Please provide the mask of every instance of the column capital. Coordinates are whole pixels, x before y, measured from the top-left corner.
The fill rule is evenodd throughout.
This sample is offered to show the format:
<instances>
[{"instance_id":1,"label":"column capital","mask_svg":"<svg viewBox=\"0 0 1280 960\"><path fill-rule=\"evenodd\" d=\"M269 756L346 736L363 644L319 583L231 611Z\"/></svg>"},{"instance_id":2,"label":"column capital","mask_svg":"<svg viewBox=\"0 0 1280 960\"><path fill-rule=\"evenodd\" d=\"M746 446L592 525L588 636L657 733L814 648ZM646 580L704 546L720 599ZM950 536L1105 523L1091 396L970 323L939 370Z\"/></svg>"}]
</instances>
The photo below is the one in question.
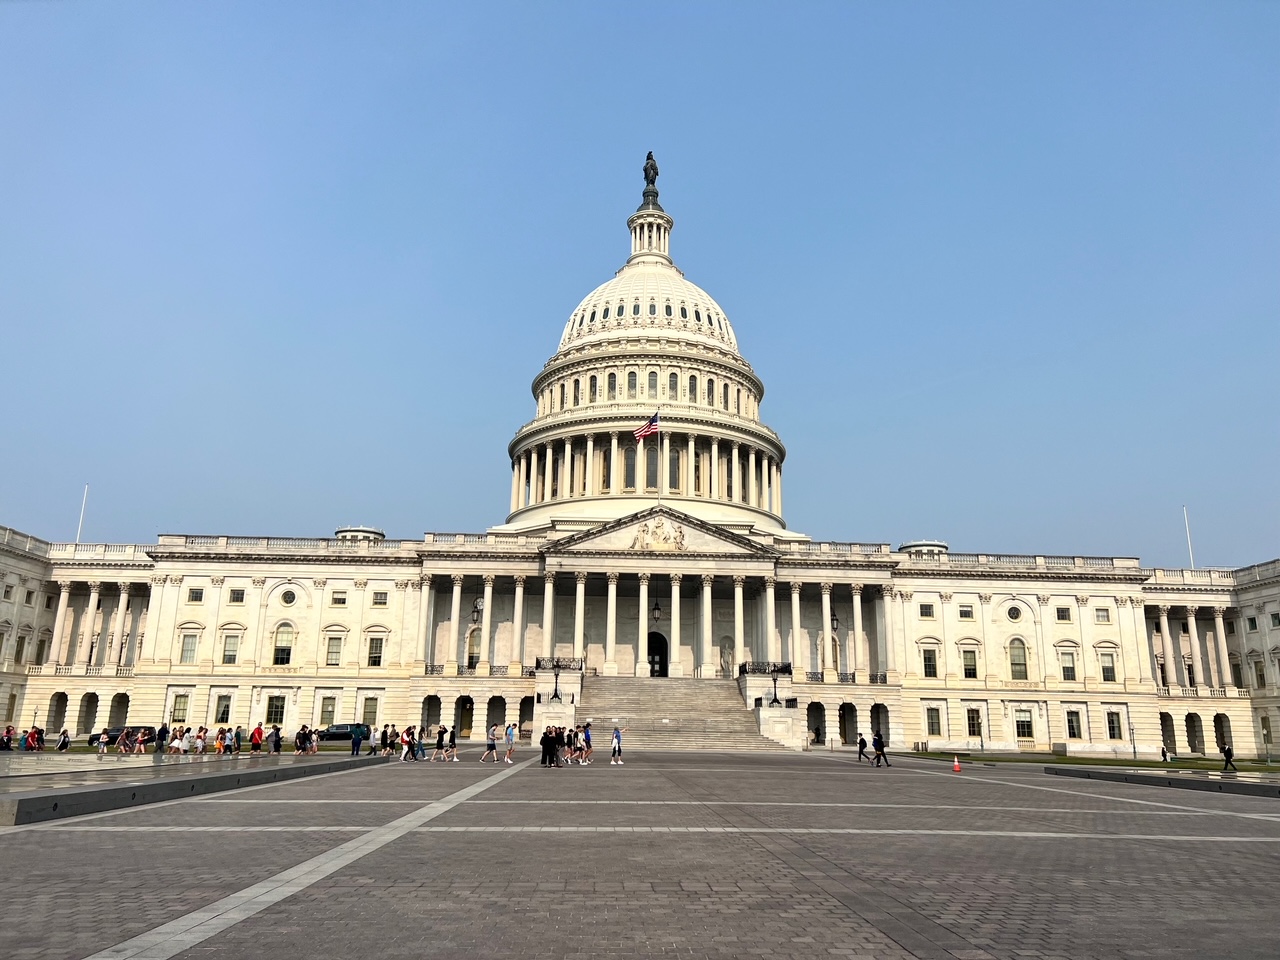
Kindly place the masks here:
<instances>
[{"instance_id":1,"label":"column capital","mask_svg":"<svg viewBox=\"0 0 1280 960\"><path fill-rule=\"evenodd\" d=\"M985 604L990 604L994 596L990 593L979 593L978 596L980 603Z\"/></svg>"},{"instance_id":2,"label":"column capital","mask_svg":"<svg viewBox=\"0 0 1280 960\"><path fill-rule=\"evenodd\" d=\"M450 576L455 588L461 587L464 580L464 575L459 573L455 573Z\"/></svg>"},{"instance_id":3,"label":"column capital","mask_svg":"<svg viewBox=\"0 0 1280 960\"><path fill-rule=\"evenodd\" d=\"M862 596L861 595L865 586L861 583L852 583L850 586L851 593L856 597Z\"/></svg>"},{"instance_id":4,"label":"column capital","mask_svg":"<svg viewBox=\"0 0 1280 960\"><path fill-rule=\"evenodd\" d=\"M410 580L395 580L395 588L399 591L403 592L408 590L410 585Z\"/></svg>"},{"instance_id":5,"label":"column capital","mask_svg":"<svg viewBox=\"0 0 1280 960\"><path fill-rule=\"evenodd\" d=\"M700 578L702 583L703 587L709 589L713 584L716 578L714 574L702 574Z\"/></svg>"},{"instance_id":6,"label":"column capital","mask_svg":"<svg viewBox=\"0 0 1280 960\"><path fill-rule=\"evenodd\" d=\"M1090 597L1086 595L1077 595L1075 598L1077 604L1081 607L1086 607L1090 601Z\"/></svg>"},{"instance_id":7,"label":"column capital","mask_svg":"<svg viewBox=\"0 0 1280 960\"><path fill-rule=\"evenodd\" d=\"M740 447L740 441L734 440L731 444L733 452L737 452Z\"/></svg>"},{"instance_id":8,"label":"column capital","mask_svg":"<svg viewBox=\"0 0 1280 960\"><path fill-rule=\"evenodd\" d=\"M651 575L647 572L643 572L637 575L641 584L646 586L649 584Z\"/></svg>"},{"instance_id":9,"label":"column capital","mask_svg":"<svg viewBox=\"0 0 1280 960\"><path fill-rule=\"evenodd\" d=\"M735 589L741 588L745 583L745 576L739 575L733 575L732 580Z\"/></svg>"},{"instance_id":10,"label":"column capital","mask_svg":"<svg viewBox=\"0 0 1280 960\"><path fill-rule=\"evenodd\" d=\"M1217 618L1221 618L1225 616L1228 610L1228 607L1214 607L1213 610L1214 616Z\"/></svg>"},{"instance_id":11,"label":"column capital","mask_svg":"<svg viewBox=\"0 0 1280 960\"><path fill-rule=\"evenodd\" d=\"M251 580L253 586L260 589L264 587L266 582L266 577L256 577ZM163 583L165 579L163 576L158 579L158 583ZM157 582L157 578L152 578L153 583Z\"/></svg>"},{"instance_id":12,"label":"column capital","mask_svg":"<svg viewBox=\"0 0 1280 960\"><path fill-rule=\"evenodd\" d=\"M487 587L492 587L496 579L495 575L491 574L485 574L482 578L483 584Z\"/></svg>"},{"instance_id":13,"label":"column capital","mask_svg":"<svg viewBox=\"0 0 1280 960\"><path fill-rule=\"evenodd\" d=\"M543 574L544 585L549 588L554 587L556 579L556 574L552 572L547 572Z\"/></svg>"},{"instance_id":14,"label":"column capital","mask_svg":"<svg viewBox=\"0 0 1280 960\"><path fill-rule=\"evenodd\" d=\"M132 583L130 582L118 582L117 586L120 592L121 596L127 596L131 593Z\"/></svg>"},{"instance_id":15,"label":"column capital","mask_svg":"<svg viewBox=\"0 0 1280 960\"><path fill-rule=\"evenodd\" d=\"M772 588L776 587L777 580L776 577L769 576L764 578L764 583L767 588Z\"/></svg>"},{"instance_id":16,"label":"column capital","mask_svg":"<svg viewBox=\"0 0 1280 960\"><path fill-rule=\"evenodd\" d=\"M432 574L422 574L417 581L420 588L429 588L432 582Z\"/></svg>"},{"instance_id":17,"label":"column capital","mask_svg":"<svg viewBox=\"0 0 1280 960\"><path fill-rule=\"evenodd\" d=\"M88 584L91 593L95 593L100 592L103 583L99 581L89 581ZM177 578L177 582L181 583L181 577Z\"/></svg>"},{"instance_id":18,"label":"column capital","mask_svg":"<svg viewBox=\"0 0 1280 960\"><path fill-rule=\"evenodd\" d=\"M803 586L802 582L796 581L790 581L789 584L792 596L799 596Z\"/></svg>"},{"instance_id":19,"label":"column capital","mask_svg":"<svg viewBox=\"0 0 1280 960\"><path fill-rule=\"evenodd\" d=\"M612 430L608 432L611 440L615 440L619 437L620 431L616 430Z\"/></svg>"},{"instance_id":20,"label":"column capital","mask_svg":"<svg viewBox=\"0 0 1280 960\"><path fill-rule=\"evenodd\" d=\"M881 595L887 599L892 599L895 595L896 591L892 584L881 585Z\"/></svg>"},{"instance_id":21,"label":"column capital","mask_svg":"<svg viewBox=\"0 0 1280 960\"><path fill-rule=\"evenodd\" d=\"M71 590L73 585L73 581L58 581L58 586L61 593L68 594ZM164 577L154 578L151 578L153 583L157 582L164 583Z\"/></svg>"},{"instance_id":22,"label":"column capital","mask_svg":"<svg viewBox=\"0 0 1280 960\"><path fill-rule=\"evenodd\" d=\"M524 587L526 580L526 576L522 574L518 574L513 577L514 582L517 587Z\"/></svg>"},{"instance_id":23,"label":"column capital","mask_svg":"<svg viewBox=\"0 0 1280 960\"><path fill-rule=\"evenodd\" d=\"M1168 604L1162 604L1157 607L1159 614L1163 617L1167 616L1171 608Z\"/></svg>"},{"instance_id":24,"label":"column capital","mask_svg":"<svg viewBox=\"0 0 1280 960\"><path fill-rule=\"evenodd\" d=\"M608 584L615 587L618 584L620 576L618 572L611 571L606 574Z\"/></svg>"},{"instance_id":25,"label":"column capital","mask_svg":"<svg viewBox=\"0 0 1280 960\"><path fill-rule=\"evenodd\" d=\"M225 582L225 577L220 576L216 576L210 578L211 585L218 587L222 586ZM122 587L125 585L121 585Z\"/></svg>"},{"instance_id":26,"label":"column capital","mask_svg":"<svg viewBox=\"0 0 1280 960\"><path fill-rule=\"evenodd\" d=\"M1048 606L1052 599L1051 595L1038 595L1037 600L1040 606L1044 607Z\"/></svg>"},{"instance_id":27,"label":"column capital","mask_svg":"<svg viewBox=\"0 0 1280 960\"><path fill-rule=\"evenodd\" d=\"M321 589L325 588L327 584L327 580L323 578L318 578L313 580L313 586L317 589Z\"/></svg>"},{"instance_id":28,"label":"column capital","mask_svg":"<svg viewBox=\"0 0 1280 960\"><path fill-rule=\"evenodd\" d=\"M830 596L832 589L832 582L822 582L820 585L821 593L825 596Z\"/></svg>"},{"instance_id":29,"label":"column capital","mask_svg":"<svg viewBox=\"0 0 1280 960\"><path fill-rule=\"evenodd\" d=\"M670 576L673 588L678 587L682 580L683 575L680 573L671 573Z\"/></svg>"},{"instance_id":30,"label":"column capital","mask_svg":"<svg viewBox=\"0 0 1280 960\"><path fill-rule=\"evenodd\" d=\"M1189 618L1194 619L1198 612L1199 606L1187 605L1185 609Z\"/></svg>"},{"instance_id":31,"label":"column capital","mask_svg":"<svg viewBox=\"0 0 1280 960\"><path fill-rule=\"evenodd\" d=\"M368 579L358 579L354 581L354 588L357 589L362 590L366 588L368 584Z\"/></svg>"},{"instance_id":32,"label":"column capital","mask_svg":"<svg viewBox=\"0 0 1280 960\"><path fill-rule=\"evenodd\" d=\"M1122 607L1126 606L1129 602L1129 598L1125 596L1119 596L1114 598L1113 598L1115 603L1118 607Z\"/></svg>"},{"instance_id":33,"label":"column capital","mask_svg":"<svg viewBox=\"0 0 1280 960\"><path fill-rule=\"evenodd\" d=\"M584 571L577 571L574 575L576 583L579 585L584 585L588 577L588 573Z\"/></svg>"},{"instance_id":34,"label":"column capital","mask_svg":"<svg viewBox=\"0 0 1280 960\"><path fill-rule=\"evenodd\" d=\"M913 595L913 591L907 590L899 590L898 593L901 598L904 602L911 602Z\"/></svg>"},{"instance_id":35,"label":"column capital","mask_svg":"<svg viewBox=\"0 0 1280 960\"><path fill-rule=\"evenodd\" d=\"M941 603L950 603L953 598L953 594L949 592L944 592L939 595Z\"/></svg>"}]
</instances>

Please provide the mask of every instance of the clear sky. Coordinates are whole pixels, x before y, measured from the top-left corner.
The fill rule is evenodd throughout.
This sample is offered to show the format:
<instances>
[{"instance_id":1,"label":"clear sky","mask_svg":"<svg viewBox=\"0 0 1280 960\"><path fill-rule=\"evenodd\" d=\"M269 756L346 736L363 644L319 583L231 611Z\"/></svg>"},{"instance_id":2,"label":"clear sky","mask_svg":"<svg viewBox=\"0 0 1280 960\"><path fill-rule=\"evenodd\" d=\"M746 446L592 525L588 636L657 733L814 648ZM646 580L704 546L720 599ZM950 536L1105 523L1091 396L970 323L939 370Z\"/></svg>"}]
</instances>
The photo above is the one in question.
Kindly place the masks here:
<instances>
[{"instance_id":1,"label":"clear sky","mask_svg":"<svg viewBox=\"0 0 1280 960\"><path fill-rule=\"evenodd\" d=\"M0 522L56 541L74 538L83 483L92 484L83 539L149 542L159 532L326 536L340 523L376 524L395 537L482 529L504 520L510 492L506 442L534 412L529 383L555 348L569 311L623 262L646 149L656 151L676 262L723 305L767 390L762 415L786 442L787 523L819 539L946 539L957 551L1137 555L1150 564L1185 565L1182 504L1189 506L1198 564L1244 564L1280 556L1280 3L757 3L85 2L0 2Z\"/></svg>"}]
</instances>

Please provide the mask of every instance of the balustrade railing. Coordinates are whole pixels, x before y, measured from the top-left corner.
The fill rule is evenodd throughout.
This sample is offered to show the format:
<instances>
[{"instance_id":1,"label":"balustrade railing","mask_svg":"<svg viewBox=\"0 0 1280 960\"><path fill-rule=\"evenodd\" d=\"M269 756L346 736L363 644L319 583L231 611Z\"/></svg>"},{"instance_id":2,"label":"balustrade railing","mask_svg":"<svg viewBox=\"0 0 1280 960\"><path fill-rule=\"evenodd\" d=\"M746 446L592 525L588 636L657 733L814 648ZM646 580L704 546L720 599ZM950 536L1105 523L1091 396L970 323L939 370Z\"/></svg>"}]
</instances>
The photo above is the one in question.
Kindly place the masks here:
<instances>
[{"instance_id":1,"label":"balustrade railing","mask_svg":"<svg viewBox=\"0 0 1280 960\"><path fill-rule=\"evenodd\" d=\"M521 675L523 677L536 677L536 668L526 666L522 668Z\"/></svg>"},{"instance_id":2,"label":"balustrade railing","mask_svg":"<svg viewBox=\"0 0 1280 960\"><path fill-rule=\"evenodd\" d=\"M868 682L872 684L880 684L882 685L887 683L887 673L872 673L868 675Z\"/></svg>"},{"instance_id":3,"label":"balustrade railing","mask_svg":"<svg viewBox=\"0 0 1280 960\"><path fill-rule=\"evenodd\" d=\"M751 661L739 663L738 676L755 675L771 675L776 673L780 676L792 676L792 664L788 662Z\"/></svg>"},{"instance_id":4,"label":"balustrade railing","mask_svg":"<svg viewBox=\"0 0 1280 960\"><path fill-rule=\"evenodd\" d=\"M839 683L856 684L856 673L852 672L845 673L841 672L837 674L837 679Z\"/></svg>"},{"instance_id":5,"label":"balustrade railing","mask_svg":"<svg viewBox=\"0 0 1280 960\"><path fill-rule=\"evenodd\" d=\"M805 678L806 682L813 682L820 683L824 681L824 675L822 671L805 671Z\"/></svg>"},{"instance_id":6,"label":"balustrade railing","mask_svg":"<svg viewBox=\"0 0 1280 960\"><path fill-rule=\"evenodd\" d=\"M458 676L475 676L477 672L477 668L474 666L467 666L459 665L458 672Z\"/></svg>"},{"instance_id":7,"label":"balustrade railing","mask_svg":"<svg viewBox=\"0 0 1280 960\"><path fill-rule=\"evenodd\" d=\"M536 670L550 670L581 671L584 667L584 659L580 657L537 657L536 662Z\"/></svg>"},{"instance_id":8,"label":"balustrade railing","mask_svg":"<svg viewBox=\"0 0 1280 960\"><path fill-rule=\"evenodd\" d=\"M490 676L501 677L509 676L509 665L492 665L490 668Z\"/></svg>"},{"instance_id":9,"label":"balustrade railing","mask_svg":"<svg viewBox=\"0 0 1280 960\"><path fill-rule=\"evenodd\" d=\"M134 667L131 665L117 665L116 670L116 677L134 677Z\"/></svg>"},{"instance_id":10,"label":"balustrade railing","mask_svg":"<svg viewBox=\"0 0 1280 960\"><path fill-rule=\"evenodd\" d=\"M425 674L429 676L434 675L443 675L444 671L444 664L427 664L425 668Z\"/></svg>"},{"instance_id":11,"label":"balustrade railing","mask_svg":"<svg viewBox=\"0 0 1280 960\"><path fill-rule=\"evenodd\" d=\"M1235 690L1235 696L1243 698L1251 698L1251 692L1248 688L1238 687Z\"/></svg>"},{"instance_id":12,"label":"balustrade railing","mask_svg":"<svg viewBox=\"0 0 1280 960\"><path fill-rule=\"evenodd\" d=\"M28 676L37 676L42 674L43 670L43 665L37 664L27 665L26 672Z\"/></svg>"}]
</instances>

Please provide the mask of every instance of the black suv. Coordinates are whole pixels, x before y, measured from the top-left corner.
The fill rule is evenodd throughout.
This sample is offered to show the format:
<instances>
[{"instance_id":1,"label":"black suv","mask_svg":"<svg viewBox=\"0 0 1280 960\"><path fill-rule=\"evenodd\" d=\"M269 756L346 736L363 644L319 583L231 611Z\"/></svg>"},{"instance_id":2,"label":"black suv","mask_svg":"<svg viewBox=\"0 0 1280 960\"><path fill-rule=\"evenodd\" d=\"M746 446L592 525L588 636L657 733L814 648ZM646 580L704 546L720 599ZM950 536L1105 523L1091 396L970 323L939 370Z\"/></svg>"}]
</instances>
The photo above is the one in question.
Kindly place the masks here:
<instances>
[{"instance_id":1,"label":"black suv","mask_svg":"<svg viewBox=\"0 0 1280 960\"><path fill-rule=\"evenodd\" d=\"M338 724L331 724L318 732L320 741L352 741L357 731L362 740L368 740L370 731L368 725L353 723L342 723Z\"/></svg>"}]
</instances>

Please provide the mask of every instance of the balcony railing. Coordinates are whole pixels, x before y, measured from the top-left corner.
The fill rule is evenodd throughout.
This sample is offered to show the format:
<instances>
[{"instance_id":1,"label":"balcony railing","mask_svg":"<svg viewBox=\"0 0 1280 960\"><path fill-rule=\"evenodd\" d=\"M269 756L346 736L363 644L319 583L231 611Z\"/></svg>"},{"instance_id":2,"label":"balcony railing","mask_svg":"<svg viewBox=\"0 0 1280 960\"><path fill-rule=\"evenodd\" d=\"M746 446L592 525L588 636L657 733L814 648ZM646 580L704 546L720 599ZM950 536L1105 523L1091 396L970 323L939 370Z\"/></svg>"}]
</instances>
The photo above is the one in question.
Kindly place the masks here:
<instances>
[{"instance_id":1,"label":"balcony railing","mask_svg":"<svg viewBox=\"0 0 1280 960\"><path fill-rule=\"evenodd\" d=\"M872 673L868 675L868 682L871 684L880 684L882 685L887 683L887 673Z\"/></svg>"},{"instance_id":2,"label":"balcony railing","mask_svg":"<svg viewBox=\"0 0 1280 960\"><path fill-rule=\"evenodd\" d=\"M775 673L781 676L792 676L792 664L788 662L751 661L739 663L738 676L755 675L771 675Z\"/></svg>"},{"instance_id":3,"label":"balcony railing","mask_svg":"<svg viewBox=\"0 0 1280 960\"><path fill-rule=\"evenodd\" d=\"M822 671L805 671L805 682L811 682L820 683L824 681L824 675Z\"/></svg>"},{"instance_id":4,"label":"balcony railing","mask_svg":"<svg viewBox=\"0 0 1280 960\"><path fill-rule=\"evenodd\" d=\"M551 670L580 671L584 669L584 659L579 657L537 657L536 662L536 670Z\"/></svg>"},{"instance_id":5,"label":"balcony railing","mask_svg":"<svg viewBox=\"0 0 1280 960\"><path fill-rule=\"evenodd\" d=\"M837 674L837 680L839 683L856 684L856 673L852 672L845 673L841 672Z\"/></svg>"},{"instance_id":6,"label":"balcony railing","mask_svg":"<svg viewBox=\"0 0 1280 960\"><path fill-rule=\"evenodd\" d=\"M444 664L427 664L425 670L425 674L429 676L434 675L443 675L444 671Z\"/></svg>"}]
</instances>

